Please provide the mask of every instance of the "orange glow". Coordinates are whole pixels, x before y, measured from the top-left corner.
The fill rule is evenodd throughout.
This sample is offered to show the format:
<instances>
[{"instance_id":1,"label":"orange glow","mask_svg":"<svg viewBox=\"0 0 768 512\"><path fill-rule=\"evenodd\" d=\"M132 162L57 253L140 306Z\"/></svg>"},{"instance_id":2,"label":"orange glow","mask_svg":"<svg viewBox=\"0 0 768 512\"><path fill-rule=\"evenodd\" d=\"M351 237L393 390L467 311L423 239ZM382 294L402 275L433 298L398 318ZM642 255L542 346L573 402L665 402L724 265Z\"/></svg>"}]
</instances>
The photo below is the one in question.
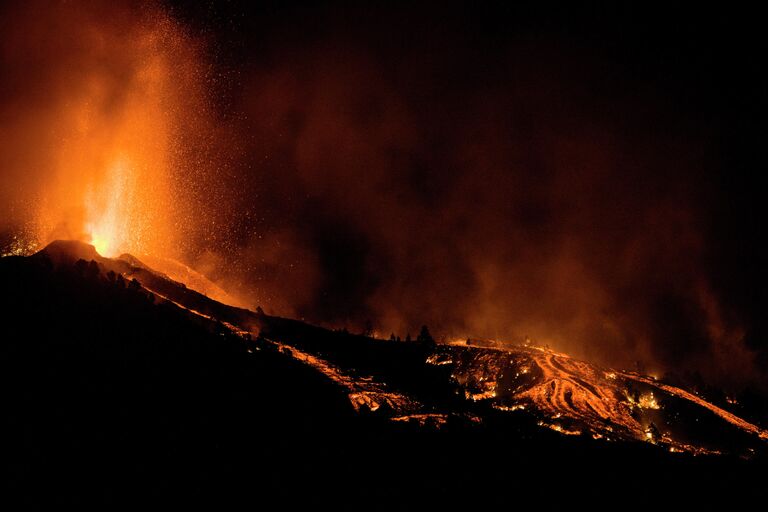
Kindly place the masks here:
<instances>
[{"instance_id":1,"label":"orange glow","mask_svg":"<svg viewBox=\"0 0 768 512\"><path fill-rule=\"evenodd\" d=\"M200 266L199 254L231 225L221 219L232 210L219 188L222 142L208 96L211 67L206 60L205 41L195 37L158 2L121 3L96 1L85 3L19 6L14 11L14 29L1 38L12 68L22 70L14 96L3 104L2 117L13 120L11 135L0 140L4 176L1 221L11 223L14 238L3 254L32 254L56 239L77 240L92 244L100 255L113 258L127 253L210 297L232 304L244 304L187 265ZM224 263L206 268L209 274L224 267Z\"/></svg>"},{"instance_id":2,"label":"orange glow","mask_svg":"<svg viewBox=\"0 0 768 512\"><path fill-rule=\"evenodd\" d=\"M41 120L45 130L55 134L41 150L46 157L47 177L39 192L34 235L39 247L55 239L77 239L93 244L101 255L111 257L127 252L138 255L148 254L178 259L184 254L179 245L188 231L194 230L196 210L189 205L189 183L182 177L200 164L185 145L203 147L196 139L205 128L205 88L199 49L178 24L160 10L142 13L126 12L118 30L104 20L66 9L60 14L74 18L70 35L71 46L60 51L78 65L61 72L56 96Z\"/></svg>"},{"instance_id":3,"label":"orange glow","mask_svg":"<svg viewBox=\"0 0 768 512\"><path fill-rule=\"evenodd\" d=\"M167 252L172 246L172 231L167 222L170 205L167 178L170 170L169 118L162 104L167 100L169 72L163 73L165 60L160 55L136 71L122 104L112 106L105 113L103 103L111 100L99 77L93 77L91 85L71 108L62 113L64 123L70 123L76 128L69 138L62 141L57 158L57 182L48 189L41 217L41 238L47 242L54 238L78 238L93 243L102 256L115 256L122 252Z\"/></svg>"},{"instance_id":4,"label":"orange glow","mask_svg":"<svg viewBox=\"0 0 768 512\"><path fill-rule=\"evenodd\" d=\"M86 195L87 202L86 209L87 214L85 230L90 234L91 242L101 256L118 256L120 247L125 245L125 238L131 231L131 226L126 224L131 214L130 193L126 184L126 178L130 173L130 169L123 161L118 161L110 170L106 176L107 180L100 193L93 191Z\"/></svg>"},{"instance_id":5,"label":"orange glow","mask_svg":"<svg viewBox=\"0 0 768 512\"><path fill-rule=\"evenodd\" d=\"M660 443L678 450L696 454L717 453L708 446L688 444L666 432L656 432L648 427L651 420L664 412L663 398L685 401L710 412L732 426L763 439L768 439L768 431L746 421L680 388L668 385L648 376L602 368L566 354L529 345L510 346L502 348L479 348L453 345L429 358L426 363L435 365L448 364L454 366L451 378L463 388L466 399L487 401L494 408L504 411L529 409L545 416L546 420L539 421L539 425L567 435L578 435L585 431L597 439L632 439ZM638 384L644 385L644 392L635 397L627 393L628 385L632 387Z\"/></svg>"}]
</instances>

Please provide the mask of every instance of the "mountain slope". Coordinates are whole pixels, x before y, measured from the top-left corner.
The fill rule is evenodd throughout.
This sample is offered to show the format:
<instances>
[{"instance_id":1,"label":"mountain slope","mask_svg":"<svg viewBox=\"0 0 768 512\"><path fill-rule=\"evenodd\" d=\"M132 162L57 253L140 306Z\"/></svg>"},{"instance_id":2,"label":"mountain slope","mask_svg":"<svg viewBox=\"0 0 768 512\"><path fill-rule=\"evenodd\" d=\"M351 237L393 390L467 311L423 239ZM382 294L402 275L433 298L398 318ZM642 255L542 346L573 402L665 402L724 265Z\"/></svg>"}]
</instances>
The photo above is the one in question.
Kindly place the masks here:
<instances>
[{"instance_id":1,"label":"mountain slope","mask_svg":"<svg viewBox=\"0 0 768 512\"><path fill-rule=\"evenodd\" d=\"M298 322L254 313L220 304L157 273L126 261L101 258L85 244L60 242L29 258L10 257L0 260L2 398L10 431L1 447L12 494L29 502L86 503L113 507L130 501L227 505L237 502L315 505L321 502L356 508L456 507L483 504L509 505L516 494L543 491L554 485L564 500L621 495L627 485L663 486L686 501L697 498L683 493L692 481L715 492L738 491L747 498L764 492L756 483L766 468L762 457L747 461L726 457L696 457L669 453L648 442L608 443L583 435L572 438L539 426L539 415L501 410L502 402L466 399L474 384L462 375L462 367L479 378L478 368L495 369L461 360L462 347L438 347L438 358L424 364L435 347L391 343L329 331ZM398 411L398 402L371 407L382 396L405 396L417 409ZM263 336L249 340L244 330L260 331ZM425 418L445 417L445 422L420 421Z\"/></svg>"}]
</instances>

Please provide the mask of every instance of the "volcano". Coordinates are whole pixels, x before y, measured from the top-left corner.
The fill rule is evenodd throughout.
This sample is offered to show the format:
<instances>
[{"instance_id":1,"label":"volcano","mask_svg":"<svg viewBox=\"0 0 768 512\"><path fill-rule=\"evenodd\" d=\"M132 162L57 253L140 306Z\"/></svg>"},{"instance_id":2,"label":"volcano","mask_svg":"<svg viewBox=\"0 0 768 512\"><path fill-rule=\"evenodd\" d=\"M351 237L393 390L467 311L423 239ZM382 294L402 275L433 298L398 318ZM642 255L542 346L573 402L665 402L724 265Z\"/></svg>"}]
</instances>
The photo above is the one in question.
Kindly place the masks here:
<instances>
[{"instance_id":1,"label":"volcano","mask_svg":"<svg viewBox=\"0 0 768 512\"><path fill-rule=\"evenodd\" d=\"M382 497L378 504L389 506L427 499L434 503L503 501L511 492L545 484L540 479L551 471L565 472L561 485L575 492L601 479L599 493L612 494L643 479L661 485L701 482L754 490L749 478L765 465L768 433L757 424L693 391L636 372L605 368L541 347L466 342L436 343L428 338L408 343L336 331L221 303L155 270L130 255L102 258L91 244L58 240L30 257L13 256L0 259L3 305L3 374L7 420L12 429L5 447L15 475L11 484L27 501L93 499L103 504L125 503L127 488L142 490L135 498L221 502L243 498L247 488L280 500L297 487L311 491L302 501L323 492L351 505L380 492L397 478L399 493ZM42 481L52 485L42 497L33 491ZM606 475L604 467L622 468Z\"/></svg>"},{"instance_id":2,"label":"volcano","mask_svg":"<svg viewBox=\"0 0 768 512\"><path fill-rule=\"evenodd\" d=\"M547 4L540 2L289 2L150 0L0 1L0 407L3 502L8 509L142 508L428 510L652 508L690 510L765 504L768 444L768 290L763 179L767 89L762 13L739 7Z\"/></svg>"}]
</instances>

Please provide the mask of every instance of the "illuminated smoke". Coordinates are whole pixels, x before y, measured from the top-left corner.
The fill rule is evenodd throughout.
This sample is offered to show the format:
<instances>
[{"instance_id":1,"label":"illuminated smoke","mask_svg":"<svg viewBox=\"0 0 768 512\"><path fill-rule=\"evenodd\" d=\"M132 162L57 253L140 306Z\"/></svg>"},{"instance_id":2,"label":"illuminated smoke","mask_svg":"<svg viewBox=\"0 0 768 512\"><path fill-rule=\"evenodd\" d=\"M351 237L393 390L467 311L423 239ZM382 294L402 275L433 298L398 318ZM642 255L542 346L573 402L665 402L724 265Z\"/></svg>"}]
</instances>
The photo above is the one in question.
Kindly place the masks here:
<instances>
[{"instance_id":1,"label":"illuminated smoke","mask_svg":"<svg viewBox=\"0 0 768 512\"><path fill-rule=\"evenodd\" d=\"M201 153L181 146L204 147L211 145L204 137L206 110L206 78L198 46L173 19L149 1L115 5L111 2L73 3L28 2L10 6L4 15L2 47L6 98L1 105L4 122L2 203L8 205L3 227L24 224L26 233L41 245L57 238L75 238L91 242L105 255L114 256L124 252L179 257L184 252L180 247L197 229L192 186L183 186L186 179L198 179L205 162L194 161ZM204 188L208 182L197 182L196 187Z\"/></svg>"},{"instance_id":2,"label":"illuminated smoke","mask_svg":"<svg viewBox=\"0 0 768 512\"><path fill-rule=\"evenodd\" d=\"M754 378L753 355L742 340L746 328L710 280L706 256L712 242L705 236L707 184L700 179L711 159L708 138L670 118L657 100L610 76L600 58L567 42L527 40L470 51L460 35L421 34L405 46L383 50L353 28L334 25L297 43L284 42L278 24L259 49L242 56L236 78L206 61L205 45L157 3L138 2L119 5L107 1L84 4L20 2L5 8L0 21L2 61L0 231L25 234L40 245L57 237L89 240L107 254L145 253L186 262L252 307L358 330L370 319L378 332L415 333L426 322L437 337L475 336L515 341L533 340L609 365L662 371L690 367L722 381ZM213 107L210 97L226 96Z\"/></svg>"},{"instance_id":3,"label":"illuminated smoke","mask_svg":"<svg viewBox=\"0 0 768 512\"><path fill-rule=\"evenodd\" d=\"M301 245L283 247L282 257L314 280L300 279L269 283L272 289L293 296L290 309L274 310L361 331L368 318L379 332L414 335L424 322L440 337L474 336L521 342L526 338L606 364L657 372L694 370L722 383L755 379L754 354L745 346L740 318L715 293L707 266L707 183L699 177L708 174L712 159L706 137L675 119L650 96L632 95L626 83L607 84L601 61L586 56L579 48L521 42L482 62L455 64L461 41L446 45L439 57L418 45L394 56L365 49L365 39L357 36L276 49L266 65L253 67L243 93L247 118L242 129L252 139L250 163L261 181L248 185L259 198L254 215ZM259 250L243 254L260 276ZM258 248L262 230L245 241ZM466 71L473 65L483 70L476 78Z\"/></svg>"}]
</instances>

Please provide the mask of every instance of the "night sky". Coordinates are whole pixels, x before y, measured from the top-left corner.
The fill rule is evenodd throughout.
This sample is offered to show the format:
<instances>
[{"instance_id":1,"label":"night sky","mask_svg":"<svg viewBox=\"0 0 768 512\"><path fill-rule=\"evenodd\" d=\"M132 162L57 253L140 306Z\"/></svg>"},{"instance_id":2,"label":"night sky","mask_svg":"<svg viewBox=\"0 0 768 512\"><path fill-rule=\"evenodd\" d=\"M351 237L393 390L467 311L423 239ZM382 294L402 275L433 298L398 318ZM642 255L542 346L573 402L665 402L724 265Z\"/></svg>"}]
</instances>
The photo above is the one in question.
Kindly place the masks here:
<instances>
[{"instance_id":1,"label":"night sky","mask_svg":"<svg viewBox=\"0 0 768 512\"><path fill-rule=\"evenodd\" d=\"M512 2L381 4L224 1L195 3L171 2L161 7L199 49L207 129L198 159L206 164L183 171L176 184L205 183L177 196L195 204L194 228L181 229L182 258L252 304L276 313L358 331L369 319L382 335L414 333L426 322L438 337L478 336L518 341L528 337L603 363L631 366L637 361L654 371L699 372L712 381L738 385L765 382L768 360L763 236L764 200L760 177L765 165L766 38L758 14L728 6L710 10L637 3L619 7L607 2L565 8ZM11 55L13 44L4 46L5 103L16 104L23 95L16 84L40 79ZM146 2L128 3L129 13L143 12ZM3 130L18 122L3 109ZM10 4L3 23L13 23L16 6Z\"/></svg>"}]
</instances>

